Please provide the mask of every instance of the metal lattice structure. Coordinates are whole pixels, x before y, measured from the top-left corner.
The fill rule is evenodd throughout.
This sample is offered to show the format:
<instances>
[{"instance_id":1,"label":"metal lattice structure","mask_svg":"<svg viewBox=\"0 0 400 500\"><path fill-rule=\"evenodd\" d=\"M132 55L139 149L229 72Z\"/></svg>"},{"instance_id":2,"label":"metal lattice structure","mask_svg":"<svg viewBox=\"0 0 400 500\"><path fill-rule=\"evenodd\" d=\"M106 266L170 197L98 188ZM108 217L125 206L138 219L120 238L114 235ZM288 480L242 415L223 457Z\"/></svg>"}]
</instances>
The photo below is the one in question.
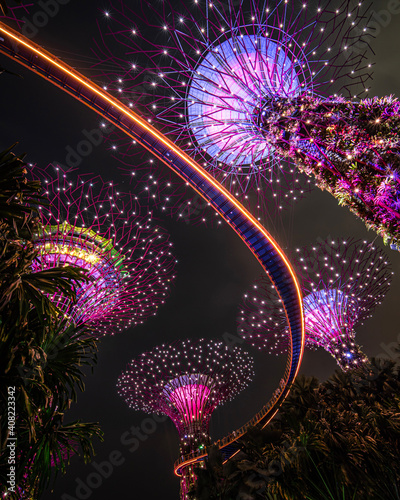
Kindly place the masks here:
<instances>
[{"instance_id":1,"label":"metal lattice structure","mask_svg":"<svg viewBox=\"0 0 400 500\"><path fill-rule=\"evenodd\" d=\"M33 5L32 3L25 2L13 7L8 7L6 14L1 8L0 11L0 19L7 22L13 22L17 23L18 27L22 27L25 22L25 16L31 14L30 11Z\"/></svg>"},{"instance_id":2,"label":"metal lattice structure","mask_svg":"<svg viewBox=\"0 0 400 500\"><path fill-rule=\"evenodd\" d=\"M39 252L34 264L34 271L70 265L84 269L91 281L77 285L77 304L71 304L69 299L61 293L50 298L74 323L93 323L101 334L109 334L144 322L148 317L156 314L159 306L164 303L174 276L175 258L172 253L172 244L167 233L155 224L148 209L141 208L139 201L133 194L120 192L113 182L104 182L100 176L67 174L58 167L49 167L45 172L33 167L33 174L41 179L50 204L39 207L41 220L40 232L35 235L35 246Z\"/></svg>"},{"instance_id":3,"label":"metal lattice structure","mask_svg":"<svg viewBox=\"0 0 400 500\"><path fill-rule=\"evenodd\" d=\"M105 15L107 25L101 30L102 42L95 49L100 62L95 68L108 90L113 90L131 106L146 110L149 121L164 124L165 128L187 152L196 156L213 175L238 196L254 192L258 197L257 205L270 187L278 199L279 208L290 198L301 196L307 188L293 165L276 152L273 144L265 136L260 117L270 101L307 96L326 96L340 92L349 98L364 92L370 79L371 67L369 56L367 21L367 9L362 2L343 1L335 2L292 1L218 0L211 2L163 2L163 8L144 1L132 8L117 0L111 0ZM122 153L125 163L132 152L132 145L125 143ZM287 184L282 195L282 186Z\"/></svg>"},{"instance_id":4,"label":"metal lattice structure","mask_svg":"<svg viewBox=\"0 0 400 500\"><path fill-rule=\"evenodd\" d=\"M229 348L224 342L202 339L189 339L169 345L163 345L139 356L130 363L118 382L119 393L126 401L131 408L149 413L161 413L166 415L174 422L180 437L180 454L182 455L204 449L210 442L208 429L211 416L216 407L231 399L248 385L253 376L253 359L239 347ZM193 470L189 468L183 472L181 487L181 498L186 500L188 487L193 481Z\"/></svg>"},{"instance_id":5,"label":"metal lattice structure","mask_svg":"<svg viewBox=\"0 0 400 500\"><path fill-rule=\"evenodd\" d=\"M305 315L306 347L312 348L322 347L333 356L344 371L368 360L355 341L355 327L371 316L372 312L382 301L389 289L392 275L391 266L385 253L368 242L359 240L340 240L327 241L310 248L299 249L296 255L298 271L302 277L303 301ZM244 297L238 317L238 332L254 346L276 354L284 352L287 347L287 331L284 312L280 299L267 279L261 277Z\"/></svg>"}]
</instances>

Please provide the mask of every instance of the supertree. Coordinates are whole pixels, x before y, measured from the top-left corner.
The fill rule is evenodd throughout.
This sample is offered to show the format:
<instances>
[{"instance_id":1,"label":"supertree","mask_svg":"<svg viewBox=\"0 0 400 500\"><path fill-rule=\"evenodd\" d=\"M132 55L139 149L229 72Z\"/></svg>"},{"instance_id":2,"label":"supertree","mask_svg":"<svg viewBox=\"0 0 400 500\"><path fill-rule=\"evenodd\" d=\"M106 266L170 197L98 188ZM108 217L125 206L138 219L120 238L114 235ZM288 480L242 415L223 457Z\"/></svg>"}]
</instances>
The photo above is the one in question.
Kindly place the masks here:
<instances>
[{"instance_id":1,"label":"supertree","mask_svg":"<svg viewBox=\"0 0 400 500\"><path fill-rule=\"evenodd\" d=\"M211 416L216 407L231 399L249 384L253 376L253 359L239 347L230 348L220 341L201 339L189 339L168 345L163 345L139 356L132 361L118 380L118 391L131 408L149 413L163 413L172 419L180 435L180 455L204 450L210 442L208 430ZM195 480L193 466L187 466L183 472L181 482L181 499L186 500L188 490Z\"/></svg>"},{"instance_id":2,"label":"supertree","mask_svg":"<svg viewBox=\"0 0 400 500\"><path fill-rule=\"evenodd\" d=\"M380 304L389 289L392 275L391 266L385 253L368 242L359 240L340 240L326 241L310 248L298 249L293 260L300 276L304 298L304 307L306 338L306 347L313 348L322 347L334 357L341 369L345 371L367 361L367 358L355 341L355 327L371 316L375 307ZM262 277L253 286L250 292L245 294L237 319L238 332L254 346L278 354L287 349L287 329L285 325L286 318L278 295L266 278Z\"/></svg>"},{"instance_id":3,"label":"supertree","mask_svg":"<svg viewBox=\"0 0 400 500\"><path fill-rule=\"evenodd\" d=\"M195 1L190 6L181 2L164 2L163 7L144 1L133 10L121 1L111 0L109 10L105 12L108 28L102 30L102 43L95 50L106 69L98 72L109 89L114 89L125 102L147 109L149 120L161 122L187 151L198 156L211 171L237 194L243 191L251 198L256 196L258 205L265 194L265 186L270 185L277 195L281 190L281 176L289 178L288 189L296 196L296 185L301 184L292 161L298 161L297 149L288 154L287 137L282 137L286 145L281 146L282 126L281 115L296 102L298 110L294 117L301 116L303 103L309 101L316 105L320 102L341 103L341 99L328 97L342 93L350 100L366 92L372 66L368 59L370 34L367 25L368 14L362 2L342 1L333 6L333 2L297 2L286 0L275 2L248 0L218 0L214 2ZM311 138L306 136L300 149L302 156L316 160L310 145ZM329 155L328 167L335 161L347 161L347 154ZM284 110L277 113L276 108L283 103ZM350 107L358 105L349 100ZM347 144L344 153L352 148ZM319 186L325 187L318 177Z\"/></svg>"},{"instance_id":4,"label":"supertree","mask_svg":"<svg viewBox=\"0 0 400 500\"><path fill-rule=\"evenodd\" d=\"M141 208L138 198L130 193L121 193L113 182L104 182L100 176L87 174L73 176L64 172L60 167L54 167L54 172L50 173L50 168L43 170L32 168L33 175L41 180L49 203L39 207L41 223L39 231L35 236L35 243L38 253L33 266L34 271L64 266L71 266L83 269L90 281L76 284L76 303L72 304L70 299L61 291L50 298L75 324L88 323L95 325L99 334L111 333L142 323L151 315L155 315L159 306L164 303L174 276L175 257L171 253L172 244L167 233L152 222L151 213L146 209Z\"/></svg>"}]
</instances>

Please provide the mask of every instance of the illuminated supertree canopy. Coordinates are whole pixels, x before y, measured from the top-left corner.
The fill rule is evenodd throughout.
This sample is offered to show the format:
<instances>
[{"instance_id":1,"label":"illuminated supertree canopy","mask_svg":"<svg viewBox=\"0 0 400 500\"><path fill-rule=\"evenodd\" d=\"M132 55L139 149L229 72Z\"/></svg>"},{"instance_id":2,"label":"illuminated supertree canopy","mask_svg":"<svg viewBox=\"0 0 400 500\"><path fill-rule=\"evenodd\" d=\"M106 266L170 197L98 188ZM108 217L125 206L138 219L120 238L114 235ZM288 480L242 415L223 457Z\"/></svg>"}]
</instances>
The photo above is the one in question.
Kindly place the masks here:
<instances>
[{"instance_id":1,"label":"illuminated supertree canopy","mask_svg":"<svg viewBox=\"0 0 400 500\"><path fill-rule=\"evenodd\" d=\"M162 413L171 418L176 426L181 440L181 447L193 449L208 439L208 426L212 413L216 407L231 399L248 385L253 376L253 359L238 347L230 348L223 342L203 339L189 339L169 345L163 345L141 355L130 363L126 371L120 378L118 382L119 393L132 408L150 413Z\"/></svg>"},{"instance_id":2,"label":"illuminated supertree canopy","mask_svg":"<svg viewBox=\"0 0 400 500\"><path fill-rule=\"evenodd\" d=\"M266 185L279 194L282 177L289 177L291 196L296 197L305 188L295 189L301 183L292 160L267 133L263 117L272 115L276 103L282 100L293 100L327 98L332 93L340 93L350 98L365 92L370 75L367 21L368 16L362 2L314 2L234 0L198 1L191 3L164 2L162 7L144 1L133 9L113 0L105 13L108 27L102 31L102 43L96 50L108 68L100 74L108 89L114 90L133 107L136 100L149 112L149 121L161 122L187 151L200 157L206 166L238 195L243 191L247 197L252 192L264 197Z\"/></svg>"},{"instance_id":3,"label":"illuminated supertree canopy","mask_svg":"<svg viewBox=\"0 0 400 500\"><path fill-rule=\"evenodd\" d=\"M216 407L231 399L248 385L253 377L253 359L239 347L229 348L224 342L204 339L189 339L168 345L163 345L139 356L130 363L118 381L118 391L131 408L149 413L162 413L171 418L177 428L180 438L180 450L181 454L203 450L210 442L208 431L211 416ZM181 485L181 494L184 499L192 471L187 471L189 476L184 474Z\"/></svg>"},{"instance_id":4,"label":"illuminated supertree canopy","mask_svg":"<svg viewBox=\"0 0 400 500\"><path fill-rule=\"evenodd\" d=\"M311 348L322 347L334 357L343 370L358 366L368 360L355 342L355 327L371 316L375 307L381 303L390 286L392 273L390 264L385 253L368 242L350 239L346 240L327 241L310 248L299 249L294 259L302 283L306 336L306 347ZM287 350L287 331L284 313L279 297L267 278L262 277L253 286L250 292L245 294L238 316L238 332L254 346L278 354Z\"/></svg>"},{"instance_id":5,"label":"illuminated supertree canopy","mask_svg":"<svg viewBox=\"0 0 400 500\"><path fill-rule=\"evenodd\" d=\"M99 333L109 334L127 327L143 323L148 316L155 315L159 306L164 303L174 276L175 259L171 251L172 245L166 232L152 222L151 213L146 209L141 208L137 197L129 193L123 193L111 182L104 182L100 176L66 174L58 167L44 171L33 167L33 175L41 179L49 205L40 206L41 230L35 237L35 245L39 253L34 264L34 271L62 266L72 266L82 268L90 279L87 283L76 284L77 298L75 305L61 293L52 297L52 301L77 324L88 322L94 324Z\"/></svg>"}]
</instances>

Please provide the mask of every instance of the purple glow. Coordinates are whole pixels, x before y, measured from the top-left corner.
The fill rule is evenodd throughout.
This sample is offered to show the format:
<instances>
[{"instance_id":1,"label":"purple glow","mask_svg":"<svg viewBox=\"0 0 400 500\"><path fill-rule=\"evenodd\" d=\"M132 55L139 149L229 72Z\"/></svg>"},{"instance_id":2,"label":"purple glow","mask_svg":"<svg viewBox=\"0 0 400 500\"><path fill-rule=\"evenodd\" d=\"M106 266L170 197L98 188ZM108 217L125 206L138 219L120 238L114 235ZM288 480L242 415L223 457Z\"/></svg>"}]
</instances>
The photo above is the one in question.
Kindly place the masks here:
<instances>
[{"instance_id":1,"label":"purple glow","mask_svg":"<svg viewBox=\"0 0 400 500\"><path fill-rule=\"evenodd\" d=\"M390 286L392 274L390 265L384 252L366 241L352 240L336 240L297 250L296 254L292 259L300 276L304 300L304 307L306 338L306 347L311 349L322 347L334 357L342 369L346 370L367 361L367 357L363 353L355 341L355 327L370 316L374 308L381 303ZM237 322L240 335L256 347L277 354L281 353L287 349L288 335L284 311L279 297L268 279L263 277L254 284L251 292L246 294L240 308Z\"/></svg>"},{"instance_id":2,"label":"purple glow","mask_svg":"<svg viewBox=\"0 0 400 500\"><path fill-rule=\"evenodd\" d=\"M236 195L248 200L251 191L257 198L253 207L265 211L276 205L279 210L312 189L309 180L297 172L294 163L276 151L271 142L266 140L259 122L260 113L266 110L268 100L316 95L327 98L337 91L348 97L363 94L372 69L364 61L370 49L368 44L369 34L364 31L367 5L345 1L335 10L327 4L317 9L293 0L279 0L273 4L256 1L216 0L212 2L180 2L164 1L162 10L155 2L140 2L141 9L109 0L111 16L102 22L101 32L94 49L100 61L112 61L112 71L97 62L94 69L103 83L132 106L137 104L146 109L148 120L166 129L188 153L192 154ZM115 132L109 140L113 153L125 166L133 165L137 151L135 146ZM345 50L356 45L362 49L349 55ZM268 196L268 207L257 208ZM163 207L168 194L160 197Z\"/></svg>"},{"instance_id":3,"label":"purple glow","mask_svg":"<svg viewBox=\"0 0 400 500\"><path fill-rule=\"evenodd\" d=\"M120 377L117 384L119 393L132 408L150 413L160 412L170 417L179 432L182 453L194 452L200 445L209 443L208 428L211 416L216 407L231 399L238 393L245 388L253 376L253 360L247 353L237 347L229 349L223 342L201 339L190 339L170 345L165 345L154 348L151 352L140 355L129 364L127 369Z\"/></svg>"},{"instance_id":4,"label":"purple glow","mask_svg":"<svg viewBox=\"0 0 400 500\"><path fill-rule=\"evenodd\" d=\"M217 43L206 52L204 58L194 70L186 99L188 108L187 117L188 125L192 130L198 144L211 157L216 158L221 162L240 168L244 165L256 163L270 156L273 152L258 129L254 116L254 110L262 105L264 96L286 97L299 95L302 90L295 70L295 66L299 69L302 64L292 62L288 51L282 50L282 46L264 37L238 36L236 32L225 34L223 43ZM239 27L239 31L247 32L249 27Z\"/></svg>"},{"instance_id":5,"label":"purple glow","mask_svg":"<svg viewBox=\"0 0 400 500\"><path fill-rule=\"evenodd\" d=\"M345 293L340 290L327 288L306 295L303 302L308 345L324 346L339 340L344 335L343 331L345 326L350 332L354 324L357 320L357 306L356 299L351 300Z\"/></svg>"},{"instance_id":6,"label":"purple glow","mask_svg":"<svg viewBox=\"0 0 400 500\"><path fill-rule=\"evenodd\" d=\"M70 311L68 315L75 323L94 322L101 320L113 311L114 307L118 304L119 297L124 293L124 276L127 272L122 268L116 266L116 257L120 259L120 255L104 249L104 241L95 233L90 233L86 230L71 227L64 223L63 226L53 227L52 231L45 232L38 246L40 253L40 257L33 265L33 270L48 269L69 265L82 268L93 281L77 286L77 302L72 308L67 298L61 294L55 295L51 297L52 302L63 311Z\"/></svg>"}]
</instances>

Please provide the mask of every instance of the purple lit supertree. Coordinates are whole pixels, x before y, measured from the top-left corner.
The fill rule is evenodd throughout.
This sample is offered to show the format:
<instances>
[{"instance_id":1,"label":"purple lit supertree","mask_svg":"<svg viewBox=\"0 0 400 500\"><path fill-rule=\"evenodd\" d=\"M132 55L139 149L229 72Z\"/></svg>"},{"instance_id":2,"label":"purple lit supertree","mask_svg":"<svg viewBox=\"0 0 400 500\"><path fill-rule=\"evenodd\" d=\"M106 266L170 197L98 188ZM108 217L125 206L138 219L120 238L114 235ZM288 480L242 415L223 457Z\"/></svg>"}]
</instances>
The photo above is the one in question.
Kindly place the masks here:
<instances>
[{"instance_id":1,"label":"purple lit supertree","mask_svg":"<svg viewBox=\"0 0 400 500\"><path fill-rule=\"evenodd\" d=\"M189 153L193 154L237 195L253 193L259 204L265 195L266 186L271 187L277 196L281 193L280 176L289 177L289 190L296 196L296 185L303 185L292 162L294 158L275 143L276 135L264 121L274 115L276 104L284 100L291 101L329 97L330 93L343 93L349 98L359 94L359 86L364 93L370 74L370 64L367 58L369 49L366 10L362 3L349 1L323 2L280 0L276 2L248 0L218 0L211 2L197 0L189 5L182 2L164 2L163 6L143 1L133 9L117 0L111 0L109 9L104 13L109 27L102 31L102 43L95 50L99 58L99 75L109 90L114 90L131 106L137 106L147 111L149 121L161 123Z\"/></svg>"},{"instance_id":2,"label":"purple lit supertree","mask_svg":"<svg viewBox=\"0 0 400 500\"><path fill-rule=\"evenodd\" d=\"M293 260L301 279L302 286L306 336L306 347L311 348L322 347L334 357L343 371L356 367L368 360L355 341L355 327L371 316L373 310L382 301L390 286L392 273L390 264L385 253L368 242L357 240L337 240L318 244L311 248L299 249ZM262 277L253 286L251 291L244 296L238 317L238 332L254 346L278 354L287 349L287 332L286 321L279 297L267 278Z\"/></svg>"},{"instance_id":3,"label":"purple lit supertree","mask_svg":"<svg viewBox=\"0 0 400 500\"><path fill-rule=\"evenodd\" d=\"M119 394L123 397L131 408L149 413L162 413L171 418L177 428L180 439L180 455L203 450L210 442L208 430L211 416L216 407L231 399L249 384L253 376L253 359L239 347L229 348L224 342L202 339L189 339L168 345L163 345L139 356L128 365L127 369L120 377L118 383ZM181 483L181 499L186 500L188 488L192 485L194 480L193 466L188 466L183 473Z\"/></svg>"},{"instance_id":4,"label":"purple lit supertree","mask_svg":"<svg viewBox=\"0 0 400 500\"><path fill-rule=\"evenodd\" d=\"M83 268L91 281L76 285L77 296L75 305L61 292L50 298L75 324L91 323L103 334L119 331L126 327L143 323L148 316L155 315L159 306L164 303L172 280L176 260L170 251L172 245L166 232L153 223L150 211L141 209L137 197L129 193L121 193L112 182L104 182L100 176L78 175L74 178L57 167L52 173L33 168L33 175L42 181L49 204L40 207L41 229L34 239L38 253L34 263L34 271L64 266Z\"/></svg>"}]
</instances>

